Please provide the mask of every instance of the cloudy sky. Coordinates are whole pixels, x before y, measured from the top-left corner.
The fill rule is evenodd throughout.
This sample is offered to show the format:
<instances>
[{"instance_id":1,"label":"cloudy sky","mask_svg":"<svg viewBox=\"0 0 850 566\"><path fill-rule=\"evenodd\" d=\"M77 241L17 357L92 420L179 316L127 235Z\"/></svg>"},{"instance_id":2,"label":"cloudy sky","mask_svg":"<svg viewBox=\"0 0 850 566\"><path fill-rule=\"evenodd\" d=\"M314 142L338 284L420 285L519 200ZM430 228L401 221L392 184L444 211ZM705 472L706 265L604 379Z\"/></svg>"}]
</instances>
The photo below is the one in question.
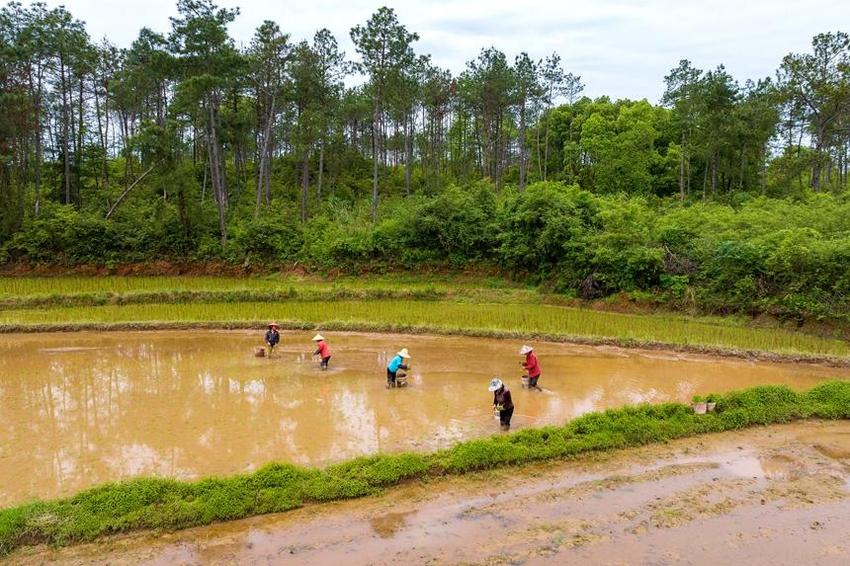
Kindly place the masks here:
<instances>
[{"instance_id":1,"label":"cloudy sky","mask_svg":"<svg viewBox=\"0 0 850 566\"><path fill-rule=\"evenodd\" d=\"M335 35L349 57L355 57L348 33L353 25L364 22L382 4L394 7L402 23L420 35L416 52L432 54L434 62L457 73L484 47L494 45L511 57L524 50L537 59L555 51L561 55L566 70L581 75L587 87L585 95L658 99L663 89L663 76L683 58L688 58L700 69L723 63L739 81L772 75L786 52L808 50L812 36L823 31L850 31L850 3L846 0L589 0L521 1L485 0L376 1L348 0L218 0L221 6L240 7L242 12L230 30L239 43L247 44L255 28L265 19L274 20L295 39L310 38L316 30L327 26ZM90 35L97 40L105 36L120 46L128 46L143 25L162 32L169 30L169 16L175 15L175 0L46 0L49 6L64 4L75 17L86 22Z\"/></svg>"}]
</instances>

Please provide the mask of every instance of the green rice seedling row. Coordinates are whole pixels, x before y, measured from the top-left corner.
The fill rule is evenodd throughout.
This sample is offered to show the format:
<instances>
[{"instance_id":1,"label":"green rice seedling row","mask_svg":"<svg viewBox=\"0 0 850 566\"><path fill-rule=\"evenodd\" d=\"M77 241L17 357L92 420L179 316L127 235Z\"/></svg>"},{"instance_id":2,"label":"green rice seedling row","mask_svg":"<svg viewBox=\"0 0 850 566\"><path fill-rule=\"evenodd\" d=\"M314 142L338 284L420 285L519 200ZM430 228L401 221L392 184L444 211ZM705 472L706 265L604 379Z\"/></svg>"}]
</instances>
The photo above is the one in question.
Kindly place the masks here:
<instances>
[{"instance_id":1,"label":"green rice seedling row","mask_svg":"<svg viewBox=\"0 0 850 566\"><path fill-rule=\"evenodd\" d=\"M848 356L850 348L846 342L777 329L761 329L708 323L683 317L631 315L537 304L488 304L435 301L380 300L306 301L291 300L279 302L164 304L135 304L116 306L0 310L0 324L7 326L62 326L168 322L201 323L263 322L271 319L313 325L347 324L354 329L359 324L414 329L436 329L444 331L500 331L519 335L582 336L641 342L665 343L684 346L707 346L790 354L804 354L824 356Z\"/></svg>"}]
</instances>

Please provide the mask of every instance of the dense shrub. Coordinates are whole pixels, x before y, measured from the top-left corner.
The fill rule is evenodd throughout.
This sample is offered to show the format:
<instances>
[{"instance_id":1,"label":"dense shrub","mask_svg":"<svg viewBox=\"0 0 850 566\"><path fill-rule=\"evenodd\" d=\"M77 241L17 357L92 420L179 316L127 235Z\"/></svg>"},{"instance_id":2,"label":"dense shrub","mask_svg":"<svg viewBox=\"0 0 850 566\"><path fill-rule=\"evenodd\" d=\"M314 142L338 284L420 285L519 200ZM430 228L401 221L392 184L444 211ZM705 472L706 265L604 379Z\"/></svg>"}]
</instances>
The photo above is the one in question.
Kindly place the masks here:
<instances>
[{"instance_id":1,"label":"dense shrub","mask_svg":"<svg viewBox=\"0 0 850 566\"><path fill-rule=\"evenodd\" d=\"M250 261L258 261L264 263L270 263L290 261L295 259L302 248L303 240L300 227L293 222L267 214L247 221L234 230L233 239L239 253Z\"/></svg>"},{"instance_id":2,"label":"dense shrub","mask_svg":"<svg viewBox=\"0 0 850 566\"><path fill-rule=\"evenodd\" d=\"M499 235L500 246L495 257L509 265L526 271L550 275L564 269L568 270L577 283L589 264L587 239L598 222L598 198L574 186L565 186L559 183L536 183L526 188L524 192L507 195L502 201L499 212Z\"/></svg>"},{"instance_id":3,"label":"dense shrub","mask_svg":"<svg viewBox=\"0 0 850 566\"><path fill-rule=\"evenodd\" d=\"M37 263L41 262L56 261L65 253L69 246L68 235L69 227L76 221L77 213L70 207L48 205L39 217L35 219L28 219L21 230L15 233L4 247L7 255L14 260L24 260Z\"/></svg>"},{"instance_id":4,"label":"dense shrub","mask_svg":"<svg viewBox=\"0 0 850 566\"><path fill-rule=\"evenodd\" d=\"M740 198L736 205L706 202L687 205L651 197L593 194L574 186L553 182L534 183L521 191L507 186L499 192L486 181L467 186L449 186L437 192L385 197L373 224L368 200L326 199L305 224L296 223L293 205L280 199L258 218L247 212L233 212L228 246L222 249L209 199L184 210L172 201L129 207L107 221L102 216L48 203L37 220L30 219L8 241L0 244L0 256L13 261L104 264L155 259L224 260L272 265L298 262L312 268L349 270L418 269L425 265L446 265L461 269L474 265L496 265L524 277L551 285L555 290L594 298L626 291L669 302L671 306L694 305L713 312L769 312L788 319L850 318L850 199L822 194L801 195L796 201L766 198Z\"/></svg>"}]
</instances>

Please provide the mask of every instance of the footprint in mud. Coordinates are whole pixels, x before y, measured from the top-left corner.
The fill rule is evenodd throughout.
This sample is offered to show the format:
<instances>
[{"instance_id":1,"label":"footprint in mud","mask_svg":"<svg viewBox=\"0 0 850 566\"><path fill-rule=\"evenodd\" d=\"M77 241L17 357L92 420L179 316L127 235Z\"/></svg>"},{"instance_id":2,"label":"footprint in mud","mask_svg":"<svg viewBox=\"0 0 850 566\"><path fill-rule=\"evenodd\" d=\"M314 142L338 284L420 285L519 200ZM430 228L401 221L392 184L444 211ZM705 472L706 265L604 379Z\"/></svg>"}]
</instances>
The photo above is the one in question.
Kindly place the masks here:
<instances>
[{"instance_id":1,"label":"footprint in mud","mask_svg":"<svg viewBox=\"0 0 850 566\"><path fill-rule=\"evenodd\" d=\"M821 444L819 443L814 445L814 448L823 455L836 460L850 460L850 447L840 446L829 444Z\"/></svg>"},{"instance_id":2,"label":"footprint in mud","mask_svg":"<svg viewBox=\"0 0 850 566\"><path fill-rule=\"evenodd\" d=\"M723 467L737 476L755 479L764 478L774 480L795 480L805 475L806 467L801 461L784 454L755 455L751 453L737 454L722 464Z\"/></svg>"},{"instance_id":3,"label":"footprint in mud","mask_svg":"<svg viewBox=\"0 0 850 566\"><path fill-rule=\"evenodd\" d=\"M805 472L805 467L803 463L791 457L781 454L777 454L758 459L766 478L778 480L795 480L800 478Z\"/></svg>"},{"instance_id":4,"label":"footprint in mud","mask_svg":"<svg viewBox=\"0 0 850 566\"><path fill-rule=\"evenodd\" d=\"M370 525L375 533L382 538L391 538L406 525L406 517L413 512L395 512L375 517L369 519Z\"/></svg>"},{"instance_id":5,"label":"footprint in mud","mask_svg":"<svg viewBox=\"0 0 850 566\"><path fill-rule=\"evenodd\" d=\"M850 434L846 433L826 433L819 436L813 443L814 448L823 455L835 460L850 460Z\"/></svg>"}]
</instances>

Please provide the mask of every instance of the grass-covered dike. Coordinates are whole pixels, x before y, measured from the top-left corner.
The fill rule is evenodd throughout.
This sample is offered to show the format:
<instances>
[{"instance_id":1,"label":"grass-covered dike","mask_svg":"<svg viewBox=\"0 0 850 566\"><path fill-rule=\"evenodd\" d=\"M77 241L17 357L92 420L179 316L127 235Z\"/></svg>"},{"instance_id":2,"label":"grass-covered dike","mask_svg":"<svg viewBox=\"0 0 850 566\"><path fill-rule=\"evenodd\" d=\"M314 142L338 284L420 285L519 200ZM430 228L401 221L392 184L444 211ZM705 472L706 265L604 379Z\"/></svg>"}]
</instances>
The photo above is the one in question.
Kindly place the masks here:
<instances>
[{"instance_id":1,"label":"grass-covered dike","mask_svg":"<svg viewBox=\"0 0 850 566\"><path fill-rule=\"evenodd\" d=\"M784 361L806 360L841 365L850 364L850 350L844 329L817 328L810 333L776 321L757 322L743 316L696 316L679 312L629 312L629 301L589 305L565 296L495 278L460 274L392 274L328 279L280 274L249 278L177 276L129 277L0 277L0 332L198 328L241 328L260 327L273 318L294 329L419 332L497 337L516 337L633 347L667 347L678 350Z\"/></svg>"},{"instance_id":2,"label":"grass-covered dike","mask_svg":"<svg viewBox=\"0 0 850 566\"><path fill-rule=\"evenodd\" d=\"M325 330L405 331L486 336L523 336L564 341L651 347L662 344L699 352L708 351L720 353L764 352L797 358L824 360L850 357L850 346L845 341L778 329L754 328L722 321L696 319L678 316L622 314L539 304L461 302L453 300L344 299L320 301L294 299L275 302L250 302L135 304L0 310L0 332L49 331L96 329L170 328L184 326L229 328L253 326L260 329L272 317L290 328L320 327Z\"/></svg>"},{"instance_id":3,"label":"grass-covered dike","mask_svg":"<svg viewBox=\"0 0 850 566\"><path fill-rule=\"evenodd\" d=\"M164 479L144 478L92 488L67 499L30 503L0 511L0 557L21 546L43 543L60 545L96 539L106 535L144 529L178 529L261 514L286 511L312 503L362 497L403 482L552 459L576 457L587 452L620 449L696 435L810 418L831 419L850 419L850 382L828 381L802 393L783 386L761 386L717 396L716 413L697 416L687 404L673 403L634 406L587 414L564 425L524 429L514 433L459 443L451 448L427 454L410 453L384 454L359 458L320 469L273 462L250 474L188 482Z\"/></svg>"}]
</instances>

